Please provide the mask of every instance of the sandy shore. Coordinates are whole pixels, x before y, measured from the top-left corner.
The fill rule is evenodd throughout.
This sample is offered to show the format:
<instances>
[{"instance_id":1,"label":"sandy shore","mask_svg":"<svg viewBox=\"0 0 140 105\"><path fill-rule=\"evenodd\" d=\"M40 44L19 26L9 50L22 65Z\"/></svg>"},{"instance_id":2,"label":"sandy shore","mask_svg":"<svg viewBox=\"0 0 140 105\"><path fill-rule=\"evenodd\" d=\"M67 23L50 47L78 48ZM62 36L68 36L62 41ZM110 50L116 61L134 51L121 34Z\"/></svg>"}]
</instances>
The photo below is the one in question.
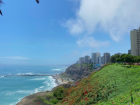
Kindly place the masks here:
<instances>
[{"instance_id":1,"label":"sandy shore","mask_svg":"<svg viewBox=\"0 0 140 105\"><path fill-rule=\"evenodd\" d=\"M52 76L55 80L55 81L58 85L67 83L70 82L65 80L61 81L63 80L59 77L55 75L53 76Z\"/></svg>"}]
</instances>

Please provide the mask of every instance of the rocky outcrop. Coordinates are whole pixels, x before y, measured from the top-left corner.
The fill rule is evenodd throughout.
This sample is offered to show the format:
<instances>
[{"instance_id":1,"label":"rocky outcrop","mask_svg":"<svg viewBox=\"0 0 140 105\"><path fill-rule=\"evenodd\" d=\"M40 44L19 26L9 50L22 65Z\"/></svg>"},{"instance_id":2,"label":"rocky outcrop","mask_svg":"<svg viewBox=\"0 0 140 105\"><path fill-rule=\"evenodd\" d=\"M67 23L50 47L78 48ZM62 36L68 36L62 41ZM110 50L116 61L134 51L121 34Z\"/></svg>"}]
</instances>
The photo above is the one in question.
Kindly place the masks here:
<instances>
[{"instance_id":1,"label":"rocky outcrop","mask_svg":"<svg viewBox=\"0 0 140 105\"><path fill-rule=\"evenodd\" d=\"M73 65L72 65L66 69L65 73L66 75L67 76L76 81L77 80L88 76L92 71L89 71L89 68L86 66L84 66L80 65L82 66L78 66L75 64Z\"/></svg>"}]
</instances>

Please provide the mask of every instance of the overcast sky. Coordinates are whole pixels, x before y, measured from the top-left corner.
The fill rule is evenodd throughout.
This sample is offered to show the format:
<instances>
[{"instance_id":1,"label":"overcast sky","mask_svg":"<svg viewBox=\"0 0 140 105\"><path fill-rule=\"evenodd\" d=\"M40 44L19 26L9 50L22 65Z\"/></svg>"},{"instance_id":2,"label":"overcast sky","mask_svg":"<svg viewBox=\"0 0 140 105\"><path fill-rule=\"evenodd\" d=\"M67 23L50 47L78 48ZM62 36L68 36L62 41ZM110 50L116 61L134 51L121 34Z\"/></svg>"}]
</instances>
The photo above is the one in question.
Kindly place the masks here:
<instances>
[{"instance_id":1,"label":"overcast sky","mask_svg":"<svg viewBox=\"0 0 140 105\"><path fill-rule=\"evenodd\" d=\"M39 4L36 3L35 0L15 0L15 2L12 0L2 0L6 3L0 7L3 13L3 16L0 16L0 64L15 65L43 65L72 64L76 62L79 58L87 55L91 56L91 53L96 52L100 52L102 57L104 52L108 52L112 55L119 52L122 53L127 53L130 48L130 30L137 29L140 27L140 5L140 0L41 0Z\"/></svg>"}]
</instances>

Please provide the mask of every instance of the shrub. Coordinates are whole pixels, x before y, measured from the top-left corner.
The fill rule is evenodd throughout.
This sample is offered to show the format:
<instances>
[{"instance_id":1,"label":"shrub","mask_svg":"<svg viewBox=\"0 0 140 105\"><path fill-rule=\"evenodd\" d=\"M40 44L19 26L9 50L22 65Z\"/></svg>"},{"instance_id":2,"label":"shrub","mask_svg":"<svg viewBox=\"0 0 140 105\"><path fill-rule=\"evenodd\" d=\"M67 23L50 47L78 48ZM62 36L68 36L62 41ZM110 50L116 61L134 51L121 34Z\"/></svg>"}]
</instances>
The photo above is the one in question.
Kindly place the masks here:
<instances>
[{"instance_id":1,"label":"shrub","mask_svg":"<svg viewBox=\"0 0 140 105\"><path fill-rule=\"evenodd\" d=\"M58 87L58 89L54 90L53 95L54 96L59 100L63 99L67 94L63 86L59 86L61 87Z\"/></svg>"},{"instance_id":2,"label":"shrub","mask_svg":"<svg viewBox=\"0 0 140 105\"><path fill-rule=\"evenodd\" d=\"M70 84L73 82L68 82Z\"/></svg>"},{"instance_id":3,"label":"shrub","mask_svg":"<svg viewBox=\"0 0 140 105\"><path fill-rule=\"evenodd\" d=\"M58 100L57 99L53 99L50 101L54 104L57 104L58 102Z\"/></svg>"}]
</instances>

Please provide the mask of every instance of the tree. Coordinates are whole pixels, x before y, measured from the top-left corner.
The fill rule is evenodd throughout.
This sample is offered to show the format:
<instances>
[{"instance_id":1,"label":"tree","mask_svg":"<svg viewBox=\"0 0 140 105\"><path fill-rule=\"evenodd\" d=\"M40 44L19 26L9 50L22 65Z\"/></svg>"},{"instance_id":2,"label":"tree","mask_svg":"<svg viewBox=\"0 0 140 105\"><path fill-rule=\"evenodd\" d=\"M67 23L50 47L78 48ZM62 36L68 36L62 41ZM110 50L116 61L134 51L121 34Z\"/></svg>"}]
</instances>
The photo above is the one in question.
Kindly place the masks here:
<instances>
[{"instance_id":1,"label":"tree","mask_svg":"<svg viewBox=\"0 0 140 105\"><path fill-rule=\"evenodd\" d=\"M112 63L116 63L116 59L120 57L120 55L112 55L110 59L111 64Z\"/></svg>"},{"instance_id":2,"label":"tree","mask_svg":"<svg viewBox=\"0 0 140 105\"><path fill-rule=\"evenodd\" d=\"M121 62L121 58L120 57L115 60L119 63Z\"/></svg>"},{"instance_id":3,"label":"tree","mask_svg":"<svg viewBox=\"0 0 140 105\"><path fill-rule=\"evenodd\" d=\"M139 63L140 61L140 56L136 56L136 62Z\"/></svg>"},{"instance_id":4,"label":"tree","mask_svg":"<svg viewBox=\"0 0 140 105\"><path fill-rule=\"evenodd\" d=\"M0 14L3 16L1 9L1 5L5 3L1 0L0 1ZM38 3L36 4L39 4L40 0L34 0Z\"/></svg>"},{"instance_id":5,"label":"tree","mask_svg":"<svg viewBox=\"0 0 140 105\"><path fill-rule=\"evenodd\" d=\"M132 62L134 67L134 63L137 63L137 56L133 56Z\"/></svg>"},{"instance_id":6,"label":"tree","mask_svg":"<svg viewBox=\"0 0 140 105\"><path fill-rule=\"evenodd\" d=\"M138 56L137 58L138 64L140 61L140 56Z\"/></svg>"},{"instance_id":7,"label":"tree","mask_svg":"<svg viewBox=\"0 0 140 105\"><path fill-rule=\"evenodd\" d=\"M124 57L125 61L129 63L131 68L131 63L135 62L136 59L134 58L135 57L129 54L126 54Z\"/></svg>"},{"instance_id":8,"label":"tree","mask_svg":"<svg viewBox=\"0 0 140 105\"><path fill-rule=\"evenodd\" d=\"M39 0L36 0L37 3L39 3Z\"/></svg>"},{"instance_id":9,"label":"tree","mask_svg":"<svg viewBox=\"0 0 140 105\"><path fill-rule=\"evenodd\" d=\"M125 60L125 55L126 55L128 54L123 54L118 58L120 58L123 63L124 61L124 65L126 61Z\"/></svg>"},{"instance_id":10,"label":"tree","mask_svg":"<svg viewBox=\"0 0 140 105\"><path fill-rule=\"evenodd\" d=\"M116 62L116 58L115 55L112 55L110 59L111 64L112 63L115 63Z\"/></svg>"},{"instance_id":11,"label":"tree","mask_svg":"<svg viewBox=\"0 0 140 105\"><path fill-rule=\"evenodd\" d=\"M0 1L0 14L3 16L1 9L1 5L5 3L1 0Z\"/></svg>"}]
</instances>

